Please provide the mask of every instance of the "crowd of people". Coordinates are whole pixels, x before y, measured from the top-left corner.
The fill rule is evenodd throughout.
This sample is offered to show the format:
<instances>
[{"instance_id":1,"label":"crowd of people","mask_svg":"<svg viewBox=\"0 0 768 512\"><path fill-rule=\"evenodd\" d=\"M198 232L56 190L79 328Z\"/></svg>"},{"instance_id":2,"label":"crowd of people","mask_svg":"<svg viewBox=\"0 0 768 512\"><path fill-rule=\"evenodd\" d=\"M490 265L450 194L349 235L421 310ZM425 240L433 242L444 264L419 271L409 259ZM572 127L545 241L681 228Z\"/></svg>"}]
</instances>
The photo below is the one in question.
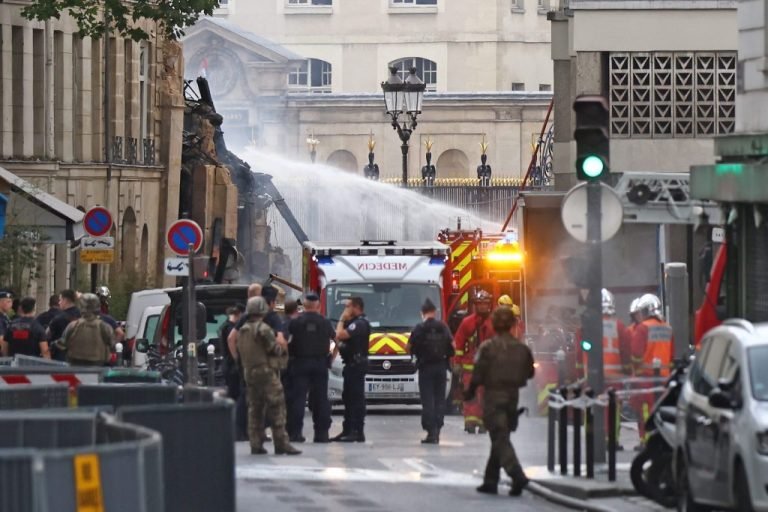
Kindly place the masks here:
<instances>
[{"instance_id":1,"label":"crowd of people","mask_svg":"<svg viewBox=\"0 0 768 512\"><path fill-rule=\"evenodd\" d=\"M125 335L123 329L109 313L109 302L111 295L107 287L101 285L95 293L81 293L71 289L66 289L50 297L47 310L38 314L36 299L32 297L16 298L10 290L0 290L0 351L4 357L23 355L64 361L82 366L102 366L109 362L116 343L122 341Z\"/></svg>"}]
</instances>

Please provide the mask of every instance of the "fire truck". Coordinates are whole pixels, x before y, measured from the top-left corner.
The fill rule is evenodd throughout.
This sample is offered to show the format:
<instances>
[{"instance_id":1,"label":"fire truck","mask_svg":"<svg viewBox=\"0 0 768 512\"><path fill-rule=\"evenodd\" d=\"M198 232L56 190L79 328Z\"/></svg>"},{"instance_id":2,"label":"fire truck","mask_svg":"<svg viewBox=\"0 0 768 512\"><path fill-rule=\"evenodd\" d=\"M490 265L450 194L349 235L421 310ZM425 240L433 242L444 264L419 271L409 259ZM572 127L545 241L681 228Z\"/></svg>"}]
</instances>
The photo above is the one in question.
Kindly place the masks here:
<instances>
[{"instance_id":1,"label":"fire truck","mask_svg":"<svg viewBox=\"0 0 768 512\"><path fill-rule=\"evenodd\" d=\"M369 364L365 385L367 401L374 403L419 403L418 376L415 365L406 348L411 329L421 321L420 307L428 297L437 307L439 316L445 319L446 305L443 291L450 274L446 272L449 248L438 242L404 242L367 240L359 243L329 243L309 241L303 243L303 289L319 294L323 314L335 325L344 310L347 299L356 296L363 298L367 318L373 330L369 341ZM329 397L332 403L340 401L343 384L341 360L336 358L329 372ZM446 371L446 379L450 380L450 372Z\"/></svg>"}]
</instances>

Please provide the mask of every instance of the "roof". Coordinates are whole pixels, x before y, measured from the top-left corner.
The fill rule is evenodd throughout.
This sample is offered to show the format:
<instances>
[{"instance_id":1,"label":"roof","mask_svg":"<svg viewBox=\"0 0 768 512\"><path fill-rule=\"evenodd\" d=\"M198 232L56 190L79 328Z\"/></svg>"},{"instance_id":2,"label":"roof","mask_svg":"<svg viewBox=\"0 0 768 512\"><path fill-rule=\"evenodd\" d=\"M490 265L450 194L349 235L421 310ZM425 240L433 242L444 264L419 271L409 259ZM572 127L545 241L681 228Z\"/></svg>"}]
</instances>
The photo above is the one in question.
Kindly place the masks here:
<instances>
[{"instance_id":1,"label":"roof","mask_svg":"<svg viewBox=\"0 0 768 512\"><path fill-rule=\"evenodd\" d=\"M11 193L16 195L16 198L9 198L13 210L12 215L30 224L16 223L20 225L33 227L39 231L43 241L49 243L58 243L78 240L84 236L82 221L85 213L60 200L31 183L0 166L0 178L10 185ZM9 209L6 213L6 218L8 218Z\"/></svg>"},{"instance_id":2,"label":"roof","mask_svg":"<svg viewBox=\"0 0 768 512\"><path fill-rule=\"evenodd\" d=\"M218 17L204 17L199 19L197 23L186 31L185 40L199 32L212 25L232 33L253 44L261 47L287 60L305 60L305 57L299 55L291 51L279 44L248 31L235 24Z\"/></svg>"}]
</instances>

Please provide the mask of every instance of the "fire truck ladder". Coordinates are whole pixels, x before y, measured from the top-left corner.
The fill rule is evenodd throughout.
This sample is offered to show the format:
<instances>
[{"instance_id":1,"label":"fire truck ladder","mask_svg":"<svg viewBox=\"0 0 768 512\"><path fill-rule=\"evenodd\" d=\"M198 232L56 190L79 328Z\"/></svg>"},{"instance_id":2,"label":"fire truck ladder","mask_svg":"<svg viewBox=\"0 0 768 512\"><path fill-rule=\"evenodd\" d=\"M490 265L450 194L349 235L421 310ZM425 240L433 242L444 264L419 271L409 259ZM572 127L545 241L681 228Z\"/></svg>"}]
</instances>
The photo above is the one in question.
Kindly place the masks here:
<instances>
[{"instance_id":1,"label":"fire truck ladder","mask_svg":"<svg viewBox=\"0 0 768 512\"><path fill-rule=\"evenodd\" d=\"M614 188L621 199L624 209L624 222L631 223L670 224L698 224L705 221L712 225L722 225L722 211L716 202L695 199L690 196L690 173L634 172L626 172L621 175Z\"/></svg>"}]
</instances>

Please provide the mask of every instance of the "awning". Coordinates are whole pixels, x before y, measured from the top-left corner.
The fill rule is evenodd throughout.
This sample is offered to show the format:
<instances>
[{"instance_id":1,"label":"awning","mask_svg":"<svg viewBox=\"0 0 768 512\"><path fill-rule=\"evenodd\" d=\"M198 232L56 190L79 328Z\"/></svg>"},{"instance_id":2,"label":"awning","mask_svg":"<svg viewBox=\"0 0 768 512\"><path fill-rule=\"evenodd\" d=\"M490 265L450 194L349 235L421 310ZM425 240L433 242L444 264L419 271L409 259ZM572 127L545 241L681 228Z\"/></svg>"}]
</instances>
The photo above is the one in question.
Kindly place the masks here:
<instances>
[{"instance_id":1,"label":"awning","mask_svg":"<svg viewBox=\"0 0 768 512\"><path fill-rule=\"evenodd\" d=\"M0 180L6 181L10 185L11 193L6 209L5 221L16 226L28 227L32 231L39 234L41 243L64 243L68 241L76 241L84 236L83 223L84 213L76 208L45 192L35 185L21 178L4 168L0 166Z\"/></svg>"}]
</instances>

